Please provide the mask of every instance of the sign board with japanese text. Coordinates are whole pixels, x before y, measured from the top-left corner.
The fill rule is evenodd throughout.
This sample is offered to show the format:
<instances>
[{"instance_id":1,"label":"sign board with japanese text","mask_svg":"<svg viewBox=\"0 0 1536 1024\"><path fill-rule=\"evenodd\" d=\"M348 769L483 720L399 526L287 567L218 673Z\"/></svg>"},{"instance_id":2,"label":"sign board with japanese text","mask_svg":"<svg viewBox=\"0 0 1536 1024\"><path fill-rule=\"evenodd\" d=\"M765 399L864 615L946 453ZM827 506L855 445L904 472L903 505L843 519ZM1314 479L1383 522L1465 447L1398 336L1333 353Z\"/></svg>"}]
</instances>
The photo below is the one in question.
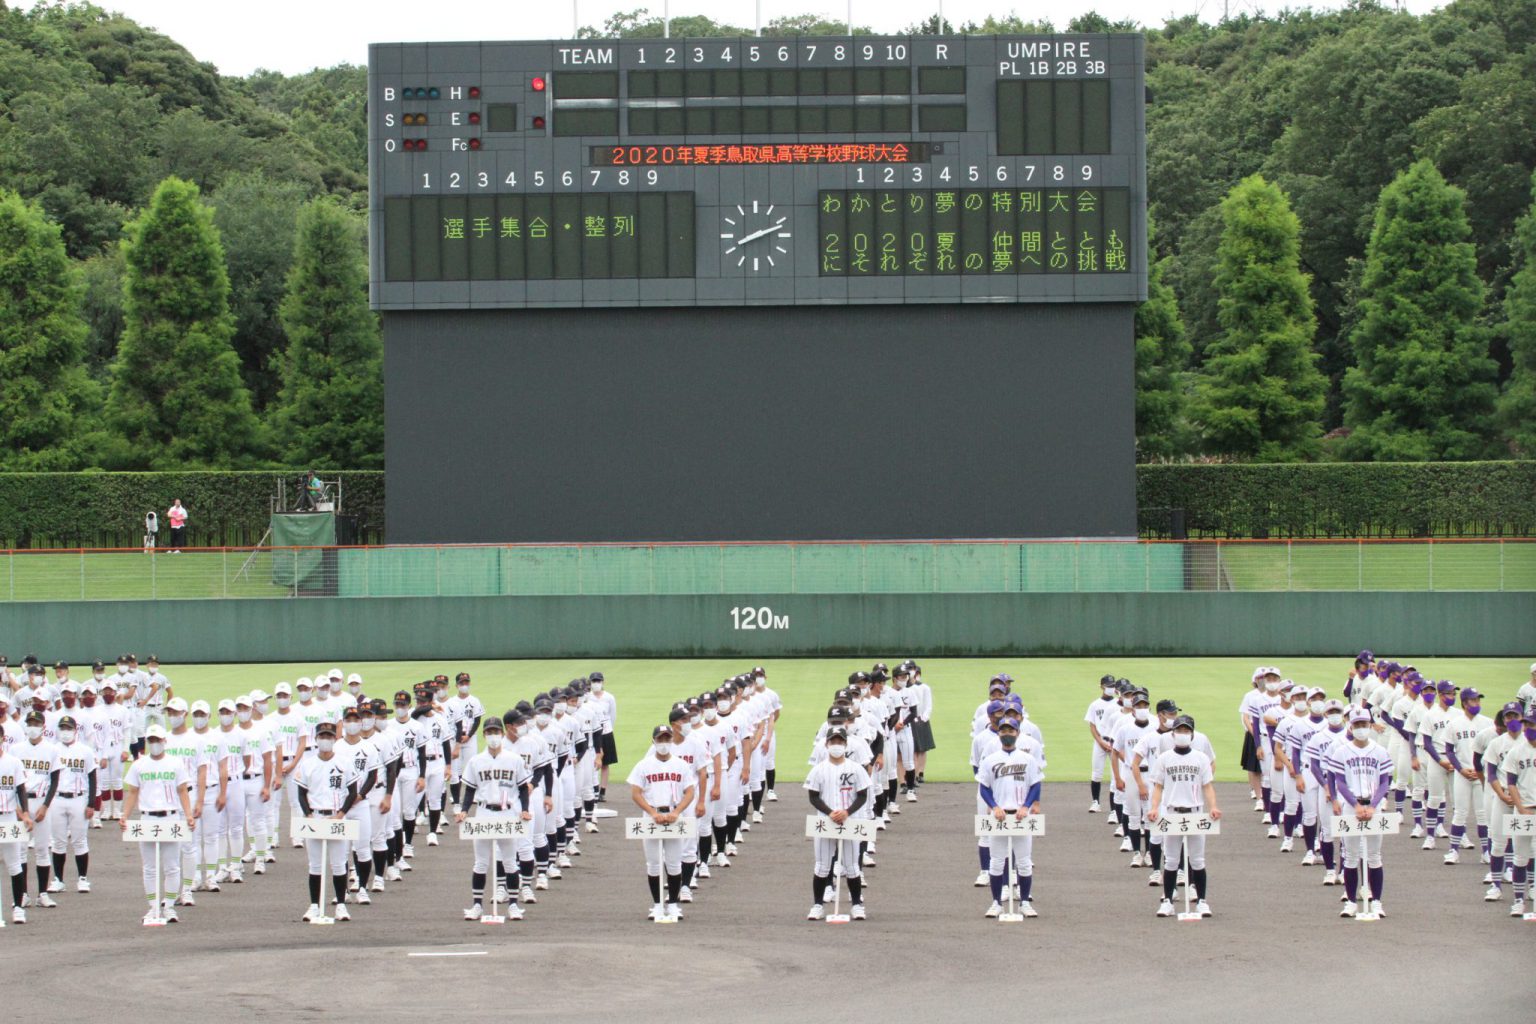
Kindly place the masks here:
<instances>
[{"instance_id":1,"label":"sign board with japanese text","mask_svg":"<svg viewBox=\"0 0 1536 1024\"><path fill-rule=\"evenodd\" d=\"M155 842L185 842L193 839L194 829L182 818L141 817L129 820L122 832L123 841L132 843Z\"/></svg>"},{"instance_id":2,"label":"sign board with japanese text","mask_svg":"<svg viewBox=\"0 0 1536 1024\"><path fill-rule=\"evenodd\" d=\"M371 301L380 310L665 306L1133 302L1146 297L1143 41L1139 35L1070 33L1045 36L925 36L668 39L376 44L369 49Z\"/></svg>"},{"instance_id":3,"label":"sign board with japanese text","mask_svg":"<svg viewBox=\"0 0 1536 1024\"><path fill-rule=\"evenodd\" d=\"M337 819L321 817L313 818L293 818L291 825L292 838L296 840L312 840L349 841L356 840L360 834L360 823L352 819Z\"/></svg>"},{"instance_id":4,"label":"sign board with japanese text","mask_svg":"<svg viewBox=\"0 0 1536 1024\"><path fill-rule=\"evenodd\" d=\"M629 839L670 839L697 838L697 819L690 814L684 814L671 823L661 824L648 817L634 817L625 819L624 836Z\"/></svg>"},{"instance_id":5,"label":"sign board with japanese text","mask_svg":"<svg viewBox=\"0 0 1536 1024\"><path fill-rule=\"evenodd\" d=\"M1382 812L1374 815L1368 820L1362 821L1353 813L1331 816L1332 835L1336 839L1357 836L1395 835L1399 833L1403 815L1396 812Z\"/></svg>"},{"instance_id":6,"label":"sign board with japanese text","mask_svg":"<svg viewBox=\"0 0 1536 1024\"><path fill-rule=\"evenodd\" d=\"M1040 814L1029 815L1022 819L1009 815L1000 821L995 815L988 814L974 816L974 834L979 837L998 835L1029 836L1043 836L1045 832L1045 816Z\"/></svg>"},{"instance_id":7,"label":"sign board with japanese text","mask_svg":"<svg viewBox=\"0 0 1536 1024\"><path fill-rule=\"evenodd\" d=\"M1164 836L1203 835L1215 835L1220 833L1220 822L1203 813L1170 813L1161 815L1156 822L1149 823L1149 831L1154 835Z\"/></svg>"},{"instance_id":8,"label":"sign board with japanese text","mask_svg":"<svg viewBox=\"0 0 1536 1024\"><path fill-rule=\"evenodd\" d=\"M864 818L849 818L838 824L825 815L807 815L804 835L808 838L844 841L855 841L874 842L877 837L877 823L874 819Z\"/></svg>"},{"instance_id":9,"label":"sign board with japanese text","mask_svg":"<svg viewBox=\"0 0 1536 1024\"><path fill-rule=\"evenodd\" d=\"M519 818L469 818L460 823L459 836L461 840L487 839L501 839L529 835L529 823Z\"/></svg>"}]
</instances>

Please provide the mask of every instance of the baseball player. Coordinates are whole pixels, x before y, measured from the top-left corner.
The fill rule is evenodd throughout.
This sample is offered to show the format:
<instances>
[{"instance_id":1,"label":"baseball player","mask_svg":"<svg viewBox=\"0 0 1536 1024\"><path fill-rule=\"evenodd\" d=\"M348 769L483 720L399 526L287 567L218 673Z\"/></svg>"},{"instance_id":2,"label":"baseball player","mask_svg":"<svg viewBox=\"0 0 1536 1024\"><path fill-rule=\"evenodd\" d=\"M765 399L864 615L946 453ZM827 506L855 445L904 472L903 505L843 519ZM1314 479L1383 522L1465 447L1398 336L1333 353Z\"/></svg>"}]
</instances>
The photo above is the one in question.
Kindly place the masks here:
<instances>
[{"instance_id":1,"label":"baseball player","mask_svg":"<svg viewBox=\"0 0 1536 1024\"><path fill-rule=\"evenodd\" d=\"M95 751L79 738L78 722L71 715L60 718L56 765L59 770L59 788L54 798L51 812L50 845L52 876L48 892L63 892L63 876L68 854L73 852L77 873L77 892L90 893L88 826L94 812L97 784L98 757Z\"/></svg>"},{"instance_id":2,"label":"baseball player","mask_svg":"<svg viewBox=\"0 0 1536 1024\"><path fill-rule=\"evenodd\" d=\"M693 729L691 711L684 705L676 705L669 714L669 722L674 738L672 754L681 763L689 766L694 772L695 795L689 812L696 820L700 837L708 831L708 794L711 772L716 761L710 746L710 737ZM690 841L685 839L683 843L682 862L682 882L679 892L678 903L691 903L693 899L692 887L698 866L701 839Z\"/></svg>"},{"instance_id":3,"label":"baseball player","mask_svg":"<svg viewBox=\"0 0 1536 1024\"><path fill-rule=\"evenodd\" d=\"M1084 717L1093 744L1090 781L1091 802L1088 813L1099 813L1101 809L1101 795L1105 764L1111 749L1111 744L1104 734L1108 724L1116 715L1118 710L1117 693L1114 676L1106 674L1100 678L1101 694L1090 703Z\"/></svg>"},{"instance_id":4,"label":"baseball player","mask_svg":"<svg viewBox=\"0 0 1536 1024\"><path fill-rule=\"evenodd\" d=\"M455 815L456 822L463 822L472 808L476 809L476 818L502 820L515 818L531 823L532 775L523 757L506 744L503 720L491 716L483 722L486 750L469 758L462 775L463 799ZM471 905L465 912L465 920L478 921L484 916L483 899L488 872L499 863L503 880L517 878L518 871L514 840L510 838L473 839L474 861L471 882ZM523 913L516 903L516 886L510 882L499 881L498 896L504 891L509 898L507 916L514 920L522 919Z\"/></svg>"},{"instance_id":5,"label":"baseball player","mask_svg":"<svg viewBox=\"0 0 1536 1024\"><path fill-rule=\"evenodd\" d=\"M463 769L476 754L478 733L485 714L483 705L479 699L471 694L471 678L469 673L460 671L455 678L456 694L445 701L445 716L454 731L454 758L450 766L450 782L453 799L456 805L463 806L459 787Z\"/></svg>"},{"instance_id":6,"label":"baseball player","mask_svg":"<svg viewBox=\"0 0 1536 1024\"><path fill-rule=\"evenodd\" d=\"M1478 735L1492 727L1492 720L1481 714L1481 692L1469 687L1460 692L1458 708L1450 712L1446 725L1440 736L1440 750L1451 767L1450 783L1452 812L1450 835L1450 848L1443 860L1450 866L1459 862L1461 848L1467 844L1468 813L1472 812L1483 861L1489 860L1489 843L1486 810L1481 791L1481 776L1474 763L1474 745Z\"/></svg>"},{"instance_id":7,"label":"baseball player","mask_svg":"<svg viewBox=\"0 0 1536 1024\"><path fill-rule=\"evenodd\" d=\"M1450 779L1453 772L1451 762L1442 749L1444 732L1450 721L1458 687L1448 680L1443 680L1434 685L1428 708L1420 722L1418 731L1419 755L1424 768L1426 780L1426 837L1422 849L1434 850L1437 837L1446 836L1445 824L1449 817L1446 797L1450 796Z\"/></svg>"},{"instance_id":8,"label":"baseball player","mask_svg":"<svg viewBox=\"0 0 1536 1024\"><path fill-rule=\"evenodd\" d=\"M165 752L166 758L182 760L191 781L191 802L194 809L201 806L199 783L201 765L197 737L188 724L188 704L182 697L172 697L166 704L167 731ZM195 821L188 819L192 837L180 844L180 894L177 900L177 906L195 906L194 887L200 883L199 866L201 862L202 846L200 829L203 824L200 814ZM204 723L206 727L206 705L204 705Z\"/></svg>"},{"instance_id":9,"label":"baseball player","mask_svg":"<svg viewBox=\"0 0 1536 1024\"><path fill-rule=\"evenodd\" d=\"M548 889L549 845L549 819L555 805L553 799L555 750L538 725L539 714L531 704L521 702L503 717L503 723L515 750L522 758L531 775L531 836L520 839L517 845L521 886L520 903L527 904L538 902L534 891Z\"/></svg>"},{"instance_id":10,"label":"baseball player","mask_svg":"<svg viewBox=\"0 0 1536 1024\"><path fill-rule=\"evenodd\" d=\"M232 699L222 699L218 704L220 756L224 761L228 780L220 830L221 836L216 881L227 881L237 884L243 883L243 866L241 860L245 843L245 828L246 776L255 774L254 766L259 764L259 757L251 748L252 738L236 728L236 705Z\"/></svg>"},{"instance_id":11,"label":"baseball player","mask_svg":"<svg viewBox=\"0 0 1536 1024\"><path fill-rule=\"evenodd\" d=\"M234 699L235 719L232 734L243 741L244 763L240 778L241 798L240 843L231 845L229 853L234 874L231 881L239 881L242 864L252 864L254 874L264 874L269 847L267 827L275 744L269 730L255 718L255 695L243 694ZM245 851L244 843L248 838L251 848Z\"/></svg>"},{"instance_id":12,"label":"baseball player","mask_svg":"<svg viewBox=\"0 0 1536 1024\"><path fill-rule=\"evenodd\" d=\"M1377 677L1375 670L1375 656L1368 650L1362 650L1355 659L1353 667L1347 675L1343 690L1344 699L1346 703L1364 704L1369 690L1374 687Z\"/></svg>"},{"instance_id":13,"label":"baseball player","mask_svg":"<svg viewBox=\"0 0 1536 1024\"><path fill-rule=\"evenodd\" d=\"M145 753L134 760L124 775L125 800L120 829L126 833L130 819L140 812L145 818L194 822L196 809L191 801L191 778L183 760L166 756L166 731L160 723L150 723L145 730ZM143 842L139 845L146 899L150 906L145 920L159 916L171 924L178 920L174 905L181 884L180 845L172 842ZM155 874L157 860L164 876L157 880Z\"/></svg>"},{"instance_id":14,"label":"baseball player","mask_svg":"<svg viewBox=\"0 0 1536 1024\"><path fill-rule=\"evenodd\" d=\"M1276 757L1281 759L1284 773L1286 834L1280 852L1291 852L1295 827L1299 824L1302 830L1305 852L1301 862L1303 866L1312 866L1319 862L1316 848L1317 826L1315 812L1309 825L1306 812L1307 790L1317 782L1310 777L1304 755L1307 743L1317 732L1328 727L1324 715L1327 705L1326 689L1317 685L1293 696L1292 705L1299 713L1281 723L1277 731Z\"/></svg>"},{"instance_id":15,"label":"baseball player","mask_svg":"<svg viewBox=\"0 0 1536 1024\"><path fill-rule=\"evenodd\" d=\"M350 870L356 874L355 902L361 905L370 905L369 889L373 868L373 826L378 815L374 804L382 798L384 778L383 767L376 744L363 736L363 712L355 705L344 711L342 717L342 738L334 749L339 759L349 762L354 782L356 798L345 816L358 823L358 836L348 844L351 860Z\"/></svg>"},{"instance_id":16,"label":"baseball player","mask_svg":"<svg viewBox=\"0 0 1536 1024\"><path fill-rule=\"evenodd\" d=\"M1322 884L1329 887L1343 880L1336 868L1336 852L1331 822L1331 808L1334 791L1334 781L1327 767L1329 752L1333 745L1343 740L1345 732L1345 712L1342 702L1328 699L1324 705L1324 727L1317 730L1304 742L1301 753L1301 763L1304 769L1302 797L1303 829L1309 848L1315 835L1325 872Z\"/></svg>"},{"instance_id":17,"label":"baseball player","mask_svg":"<svg viewBox=\"0 0 1536 1024\"><path fill-rule=\"evenodd\" d=\"M128 748L132 734L131 713L120 701L116 683L109 678L100 683L102 703L109 736L109 743L107 749L107 773L102 783L104 803L104 817L108 820L120 820L124 796L122 786L123 775L130 758Z\"/></svg>"},{"instance_id":18,"label":"baseball player","mask_svg":"<svg viewBox=\"0 0 1536 1024\"><path fill-rule=\"evenodd\" d=\"M1020 719L1005 716L999 721L997 733L999 748L984 759L977 774L978 794L988 812L1001 821L1011 816L1017 820L1039 813L1044 770L1036 754L1019 736ZM1038 916L1032 905L1032 837L1003 834L987 838L991 848L989 879L993 899L984 916L995 918L1000 914L1004 888L1008 884L1009 848L1018 881L1021 912L1026 918Z\"/></svg>"},{"instance_id":19,"label":"baseball player","mask_svg":"<svg viewBox=\"0 0 1536 1024\"><path fill-rule=\"evenodd\" d=\"M1214 775L1210 758L1194 747L1194 722L1187 716L1178 716L1173 723L1173 748L1157 758L1151 774L1152 789L1147 810L1147 821L1154 823L1165 813L1184 814L1208 813L1212 820L1220 820L1221 812L1217 804L1213 781ZM1162 868L1163 897L1156 912L1158 917L1170 917L1173 912L1172 898L1177 882L1184 850L1189 851L1188 878L1196 896L1196 912L1203 917L1213 916L1208 901L1205 835L1185 837L1164 852Z\"/></svg>"},{"instance_id":20,"label":"baseball player","mask_svg":"<svg viewBox=\"0 0 1536 1024\"><path fill-rule=\"evenodd\" d=\"M1488 902L1495 902L1503 898L1502 888L1509 840L1507 834L1505 819L1512 809L1512 801L1506 800L1498 768L1504 754L1520 739L1522 710L1518 701L1505 704L1494 716L1494 726L1480 734L1474 744L1474 765L1484 780L1483 804L1489 832L1489 870L1483 881L1490 886L1483 898Z\"/></svg>"},{"instance_id":21,"label":"baseball player","mask_svg":"<svg viewBox=\"0 0 1536 1024\"><path fill-rule=\"evenodd\" d=\"M1180 711L1175 701L1165 698L1157 702L1154 729L1141 734L1127 752L1129 776L1137 790L1138 801L1143 810L1143 821L1150 796L1150 777L1155 761L1171 744L1172 726ZM1148 828L1145 832L1145 850L1141 859L1141 866L1149 866L1152 870L1148 883L1161 885L1162 843Z\"/></svg>"},{"instance_id":22,"label":"baseball player","mask_svg":"<svg viewBox=\"0 0 1536 1024\"><path fill-rule=\"evenodd\" d=\"M1395 688L1396 696L1386 714L1386 723L1391 730L1388 736L1388 748L1394 758L1394 786L1393 797L1396 810L1403 813L1407 801L1414 822L1417 836L1422 836L1422 795L1417 789L1417 774L1414 767L1413 738L1408 729L1409 718L1419 706L1418 695L1422 681L1417 672L1405 668L1399 676L1400 685Z\"/></svg>"},{"instance_id":23,"label":"baseball player","mask_svg":"<svg viewBox=\"0 0 1536 1024\"><path fill-rule=\"evenodd\" d=\"M1508 749L1499 763L1498 772L1502 780L1500 798L1511 807L1514 814L1529 815L1536 812L1536 715L1528 713L1520 720L1521 736ZM1514 895L1510 916L1523 916L1526 911L1535 838L1526 832L1512 837L1511 861Z\"/></svg>"},{"instance_id":24,"label":"baseball player","mask_svg":"<svg viewBox=\"0 0 1536 1024\"><path fill-rule=\"evenodd\" d=\"M1536 712L1536 661L1529 666L1529 679L1518 689L1515 700L1521 704L1525 714Z\"/></svg>"},{"instance_id":25,"label":"baseball player","mask_svg":"<svg viewBox=\"0 0 1536 1024\"><path fill-rule=\"evenodd\" d=\"M1422 838L1426 836L1425 822L1430 820L1426 810L1428 794L1427 756L1422 749L1422 726L1436 702L1436 685L1414 673L1409 688L1414 700L1403 719L1402 729L1409 746L1409 760L1412 781L1411 800L1414 822L1410 838ZM1431 820L1427 831L1430 838L1434 838L1434 824Z\"/></svg>"},{"instance_id":26,"label":"baseball player","mask_svg":"<svg viewBox=\"0 0 1536 1024\"><path fill-rule=\"evenodd\" d=\"M51 806L59 790L61 773L58 745L44 736L45 716L41 711L34 710L27 714L25 721L25 741L18 745L15 752L25 770L33 823L31 847L35 855L35 867L38 883L38 906L51 909L57 905L48 892L51 869L50 854L53 822L50 816Z\"/></svg>"},{"instance_id":27,"label":"baseball player","mask_svg":"<svg viewBox=\"0 0 1536 1024\"><path fill-rule=\"evenodd\" d=\"M297 794L302 817L325 817L343 821L357 801L359 778L354 760L337 755L337 728L333 722L321 722L315 728L316 749L314 754L303 759L296 774ZM348 842L330 842L324 852L329 864L322 863L322 839L310 838L305 840L309 863L309 889L311 903L303 918L306 923L321 916L324 898L322 874L328 870L332 880L335 921L350 921L350 914L346 906Z\"/></svg>"},{"instance_id":28,"label":"baseball player","mask_svg":"<svg viewBox=\"0 0 1536 1024\"><path fill-rule=\"evenodd\" d=\"M410 860L415 856L414 843L416 821L425 791L426 783L422 773L426 760L427 731L412 712L412 695L401 689L394 694L394 717L389 729L398 736L402 746L400 769L396 781L395 799L392 804L391 819L398 835L396 855L397 874L413 870Z\"/></svg>"},{"instance_id":29,"label":"baseball player","mask_svg":"<svg viewBox=\"0 0 1536 1024\"><path fill-rule=\"evenodd\" d=\"M834 726L825 733L824 757L812 767L803 785L812 807L838 825L851 818L868 818L871 786L869 775L860 765L849 759L849 736L842 726ZM863 884L858 845L855 841L814 838L813 904L807 915L807 920L820 920L824 913L823 906L828 888L833 884L834 865L840 863L848 882L851 902L850 917L855 920L866 920L863 899Z\"/></svg>"},{"instance_id":30,"label":"baseball player","mask_svg":"<svg viewBox=\"0 0 1536 1024\"><path fill-rule=\"evenodd\" d=\"M416 721L426 734L425 763L423 773L425 785L424 795L428 814L427 846L439 846L438 834L442 819L449 764L452 760L453 731L444 714L438 711L435 705L432 684L425 684L417 695L419 714Z\"/></svg>"},{"instance_id":31,"label":"baseball player","mask_svg":"<svg viewBox=\"0 0 1536 1024\"><path fill-rule=\"evenodd\" d=\"M603 727L601 739L601 765L598 798L599 802L605 801L611 766L618 761L614 731L616 723L616 697L607 689L604 674L599 671L594 671L587 676L591 684L593 693L600 705Z\"/></svg>"},{"instance_id":32,"label":"baseball player","mask_svg":"<svg viewBox=\"0 0 1536 1024\"><path fill-rule=\"evenodd\" d=\"M1150 834L1143 816L1150 764L1132 764L1136 746L1146 737L1156 732L1157 724L1151 717L1150 698L1145 690L1137 690L1132 695L1132 720L1116 732L1113 744L1114 759L1112 765L1116 790L1120 793L1127 821L1125 828L1133 855L1130 866L1138 867L1151 865Z\"/></svg>"},{"instance_id":33,"label":"baseball player","mask_svg":"<svg viewBox=\"0 0 1536 1024\"><path fill-rule=\"evenodd\" d=\"M73 714L77 721L80 739L91 748L96 757L96 786L89 825L89 829L98 830L102 828L103 787L106 779L109 737L109 726L99 701L99 691L96 684L88 681L80 686L80 708Z\"/></svg>"},{"instance_id":34,"label":"baseball player","mask_svg":"<svg viewBox=\"0 0 1536 1024\"><path fill-rule=\"evenodd\" d=\"M181 757L187 767L195 816L189 819L194 826L194 837L200 851L195 885L190 877L183 881L199 891L219 892L224 878L220 870L220 855L226 827L226 811L230 798L230 790L239 783L231 779L225 745L219 730L210 727L211 710L207 702L198 699L190 707L192 727L190 738L172 737L179 751L189 742L193 754Z\"/></svg>"},{"instance_id":35,"label":"baseball player","mask_svg":"<svg viewBox=\"0 0 1536 1024\"><path fill-rule=\"evenodd\" d=\"M670 824L691 808L697 785L697 775L672 757L673 734L669 725L659 725L652 732L652 748L632 770L628 777L632 800L642 813L659 824ZM682 916L678 904L682 879L681 857L684 839L643 839L642 843L647 866L647 878L653 904L649 919L665 916L680 920ZM665 863L667 903L663 904L661 876Z\"/></svg>"},{"instance_id":36,"label":"baseball player","mask_svg":"<svg viewBox=\"0 0 1536 1024\"><path fill-rule=\"evenodd\" d=\"M30 829L32 825L32 818L28 807L27 770L18 757L8 750L0 749L0 825L11 825L19 822ZM12 923L26 924L26 906L29 901L25 861L25 844L17 843L0 844L0 855L3 859L10 882L12 903ZM3 724L6 714L5 706L0 706L0 724Z\"/></svg>"},{"instance_id":37,"label":"baseball player","mask_svg":"<svg viewBox=\"0 0 1536 1024\"><path fill-rule=\"evenodd\" d=\"M1382 812L1391 785L1393 768L1391 757L1384 747L1375 742L1371 712L1357 707L1350 715L1349 739L1335 741L1328 750L1327 768L1333 783L1332 814L1343 815L1346 807L1352 808L1356 819L1365 822ZM1384 888L1384 870L1381 851L1382 839L1380 835L1349 837L1343 844L1344 883L1346 899L1340 917L1354 917L1358 909L1358 891L1362 853L1365 863L1370 892L1369 912L1385 917L1381 904Z\"/></svg>"}]
</instances>

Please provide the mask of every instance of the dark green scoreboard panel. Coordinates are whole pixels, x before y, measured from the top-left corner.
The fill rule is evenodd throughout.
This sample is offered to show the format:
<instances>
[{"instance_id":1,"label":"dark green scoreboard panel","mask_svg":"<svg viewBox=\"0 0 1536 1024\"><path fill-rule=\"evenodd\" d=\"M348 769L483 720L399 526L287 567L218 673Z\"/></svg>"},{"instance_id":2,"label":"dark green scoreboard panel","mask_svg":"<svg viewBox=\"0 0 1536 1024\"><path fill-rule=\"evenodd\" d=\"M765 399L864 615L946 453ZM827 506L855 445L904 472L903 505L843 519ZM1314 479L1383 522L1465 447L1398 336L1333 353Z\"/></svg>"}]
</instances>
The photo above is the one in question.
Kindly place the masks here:
<instances>
[{"instance_id":1,"label":"dark green scoreboard panel","mask_svg":"<svg viewBox=\"0 0 1536 1024\"><path fill-rule=\"evenodd\" d=\"M370 53L371 299L380 310L569 307L994 302L1134 302L1146 297L1143 41L1136 35L660 40L374 45Z\"/></svg>"}]
</instances>

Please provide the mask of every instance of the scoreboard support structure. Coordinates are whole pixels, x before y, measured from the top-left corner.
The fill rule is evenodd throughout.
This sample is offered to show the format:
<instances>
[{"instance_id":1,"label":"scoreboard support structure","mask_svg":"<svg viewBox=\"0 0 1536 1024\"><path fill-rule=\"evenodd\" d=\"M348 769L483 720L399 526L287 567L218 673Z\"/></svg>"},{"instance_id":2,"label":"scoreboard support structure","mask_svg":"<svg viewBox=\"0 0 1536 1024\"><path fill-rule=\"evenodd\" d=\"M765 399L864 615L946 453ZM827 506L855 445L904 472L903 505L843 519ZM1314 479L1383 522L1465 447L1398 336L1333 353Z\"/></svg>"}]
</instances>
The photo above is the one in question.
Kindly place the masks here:
<instances>
[{"instance_id":1,"label":"scoreboard support structure","mask_svg":"<svg viewBox=\"0 0 1536 1024\"><path fill-rule=\"evenodd\" d=\"M1134 535L1133 309L1147 294L1142 47L1140 36L1089 34L1029 37L877 37L378 44L370 50L371 301L385 322L389 540L396 542L891 539Z\"/></svg>"}]
</instances>

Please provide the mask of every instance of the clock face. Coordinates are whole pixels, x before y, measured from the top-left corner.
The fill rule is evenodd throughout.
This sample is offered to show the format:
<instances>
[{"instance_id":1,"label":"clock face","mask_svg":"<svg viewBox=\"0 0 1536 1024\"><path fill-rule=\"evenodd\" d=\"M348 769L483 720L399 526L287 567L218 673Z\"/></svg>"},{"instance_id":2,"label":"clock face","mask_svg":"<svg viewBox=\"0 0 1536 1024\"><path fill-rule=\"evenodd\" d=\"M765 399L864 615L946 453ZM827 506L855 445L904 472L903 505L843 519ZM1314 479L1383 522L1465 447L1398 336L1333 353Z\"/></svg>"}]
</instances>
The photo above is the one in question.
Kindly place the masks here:
<instances>
[{"instance_id":1,"label":"clock face","mask_svg":"<svg viewBox=\"0 0 1536 1024\"><path fill-rule=\"evenodd\" d=\"M792 235L788 227L788 212L777 212L775 206L755 200L749 206L737 205L733 212L728 210L722 215L721 236L725 259L734 261L735 266L756 273L769 269L788 259L790 242Z\"/></svg>"}]
</instances>

